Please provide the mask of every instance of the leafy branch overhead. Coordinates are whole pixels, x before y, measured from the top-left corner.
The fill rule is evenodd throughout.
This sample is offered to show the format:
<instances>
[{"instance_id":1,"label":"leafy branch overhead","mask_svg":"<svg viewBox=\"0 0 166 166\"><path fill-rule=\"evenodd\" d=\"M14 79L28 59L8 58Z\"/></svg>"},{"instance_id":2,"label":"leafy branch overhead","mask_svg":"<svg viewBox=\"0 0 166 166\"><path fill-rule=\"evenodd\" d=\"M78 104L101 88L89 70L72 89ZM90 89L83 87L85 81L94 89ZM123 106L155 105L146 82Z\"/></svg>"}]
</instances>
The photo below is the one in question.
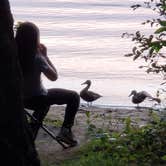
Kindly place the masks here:
<instances>
[{"instance_id":1,"label":"leafy branch overhead","mask_svg":"<svg viewBox=\"0 0 166 166\"><path fill-rule=\"evenodd\" d=\"M126 54L125 56L128 57L133 57L133 60L138 60L136 59L140 58L144 59L147 64L146 66L140 66L140 68L146 67L147 69L147 73L153 72L154 73L162 73L165 77L166 73L166 62L165 64L166 56L165 50L166 48L166 1L164 0L149 0L149 2L144 2L143 5L137 4L130 7L134 10L135 10L141 7L145 7L150 9L158 13L158 18L156 18L151 20L147 20L141 24L149 24L152 26L150 27L155 27L155 29L153 33L148 36L145 35L138 31L133 34L127 33L123 33L122 37L131 37L133 42L135 42L135 46L132 49L131 53Z\"/></svg>"}]
</instances>

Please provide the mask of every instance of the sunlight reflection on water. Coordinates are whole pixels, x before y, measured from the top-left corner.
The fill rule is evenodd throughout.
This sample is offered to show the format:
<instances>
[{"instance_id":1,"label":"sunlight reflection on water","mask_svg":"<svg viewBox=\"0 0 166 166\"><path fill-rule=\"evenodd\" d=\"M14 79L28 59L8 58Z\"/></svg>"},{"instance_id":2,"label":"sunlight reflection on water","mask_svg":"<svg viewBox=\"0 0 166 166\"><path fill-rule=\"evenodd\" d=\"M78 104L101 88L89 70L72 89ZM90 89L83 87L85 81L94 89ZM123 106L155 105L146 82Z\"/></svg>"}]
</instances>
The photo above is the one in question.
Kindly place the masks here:
<instances>
[{"instance_id":1,"label":"sunlight reflection on water","mask_svg":"<svg viewBox=\"0 0 166 166\"><path fill-rule=\"evenodd\" d=\"M48 54L52 61L55 65L59 72L59 80L56 82L51 82L43 77L43 83L48 87L54 87L69 88L79 92L83 87L79 85L87 79L92 79L92 90L93 90L103 95L103 97L95 102L95 104L107 105L111 104L122 105L131 105L131 101L127 96L132 89L143 90L149 90L153 95L161 82L161 79L157 76L150 76L145 74L143 70L138 69L138 67L141 63L141 61L135 63L129 58L124 57L124 54L130 52L133 45L129 39L122 39L121 36L123 32L134 32L137 30L141 30L148 34L152 32L149 26L142 26L141 23L147 19L153 18L154 14L144 9L133 12L130 7L133 3L145 1L143 0L126 0L122 1L118 0L91 0L87 1L79 0L46 0L11 0L11 6L15 21L31 21L36 23L40 27L41 33L41 42L45 43L48 49Z\"/></svg>"}]
</instances>

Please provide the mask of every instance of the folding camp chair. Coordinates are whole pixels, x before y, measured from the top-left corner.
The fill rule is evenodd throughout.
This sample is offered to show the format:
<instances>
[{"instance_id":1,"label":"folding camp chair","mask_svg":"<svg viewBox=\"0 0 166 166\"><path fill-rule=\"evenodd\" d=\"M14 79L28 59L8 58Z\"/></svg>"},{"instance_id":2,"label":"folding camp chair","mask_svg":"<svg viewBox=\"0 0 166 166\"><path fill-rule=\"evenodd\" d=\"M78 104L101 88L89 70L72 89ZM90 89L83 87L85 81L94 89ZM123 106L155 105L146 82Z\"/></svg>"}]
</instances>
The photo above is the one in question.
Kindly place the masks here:
<instances>
[{"instance_id":1,"label":"folding camp chair","mask_svg":"<svg viewBox=\"0 0 166 166\"><path fill-rule=\"evenodd\" d=\"M34 116L25 109L24 109L27 116L38 124L40 124L40 127L51 137L56 141L65 149L72 147L72 146L67 144L60 140L58 140L51 130L48 129L45 125L41 124L40 123Z\"/></svg>"}]
</instances>

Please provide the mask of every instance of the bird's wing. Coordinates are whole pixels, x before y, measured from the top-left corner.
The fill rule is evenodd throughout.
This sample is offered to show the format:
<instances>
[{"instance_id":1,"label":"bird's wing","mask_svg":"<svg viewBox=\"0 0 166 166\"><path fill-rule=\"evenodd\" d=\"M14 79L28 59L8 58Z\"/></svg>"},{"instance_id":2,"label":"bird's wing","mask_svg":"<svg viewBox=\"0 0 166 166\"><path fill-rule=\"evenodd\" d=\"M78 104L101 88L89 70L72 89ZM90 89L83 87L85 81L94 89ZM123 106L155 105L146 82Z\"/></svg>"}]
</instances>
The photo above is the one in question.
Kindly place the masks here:
<instances>
[{"instance_id":1,"label":"bird's wing","mask_svg":"<svg viewBox=\"0 0 166 166\"><path fill-rule=\"evenodd\" d=\"M161 99L158 98L154 98L154 99L156 102L161 103Z\"/></svg>"},{"instance_id":2,"label":"bird's wing","mask_svg":"<svg viewBox=\"0 0 166 166\"><path fill-rule=\"evenodd\" d=\"M92 96L97 97L103 97L101 95L92 91L88 91L87 93Z\"/></svg>"},{"instance_id":3,"label":"bird's wing","mask_svg":"<svg viewBox=\"0 0 166 166\"><path fill-rule=\"evenodd\" d=\"M145 96L152 100L154 100L159 103L161 103L161 100L158 98L156 98L152 96L147 92L146 91L142 91L142 94L147 95Z\"/></svg>"},{"instance_id":4,"label":"bird's wing","mask_svg":"<svg viewBox=\"0 0 166 166\"><path fill-rule=\"evenodd\" d=\"M140 91L142 92L138 92L143 95L144 95L149 98L152 99L153 99L152 95L145 91Z\"/></svg>"}]
</instances>

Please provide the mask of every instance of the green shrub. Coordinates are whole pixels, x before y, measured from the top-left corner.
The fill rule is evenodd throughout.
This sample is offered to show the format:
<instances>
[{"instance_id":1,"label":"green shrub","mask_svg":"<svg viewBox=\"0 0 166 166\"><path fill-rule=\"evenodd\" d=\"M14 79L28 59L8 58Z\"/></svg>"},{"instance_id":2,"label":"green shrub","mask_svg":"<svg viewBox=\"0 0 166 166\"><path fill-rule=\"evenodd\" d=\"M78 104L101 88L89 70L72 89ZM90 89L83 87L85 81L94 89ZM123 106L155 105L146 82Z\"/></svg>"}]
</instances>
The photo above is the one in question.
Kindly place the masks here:
<instances>
[{"instance_id":1,"label":"green shrub","mask_svg":"<svg viewBox=\"0 0 166 166\"><path fill-rule=\"evenodd\" d=\"M101 165L104 166L131 166L135 165L142 166L153 166L166 165L166 122L161 120L153 115L155 119L151 121L151 123L146 126L139 128L132 127L130 123L130 118L126 118L126 126L123 132L117 133L105 133L105 131L101 132L94 137L92 139L86 146L82 147L79 154L78 159L74 160L67 161L61 165L64 166L92 166L90 165L97 166Z\"/></svg>"}]
</instances>

